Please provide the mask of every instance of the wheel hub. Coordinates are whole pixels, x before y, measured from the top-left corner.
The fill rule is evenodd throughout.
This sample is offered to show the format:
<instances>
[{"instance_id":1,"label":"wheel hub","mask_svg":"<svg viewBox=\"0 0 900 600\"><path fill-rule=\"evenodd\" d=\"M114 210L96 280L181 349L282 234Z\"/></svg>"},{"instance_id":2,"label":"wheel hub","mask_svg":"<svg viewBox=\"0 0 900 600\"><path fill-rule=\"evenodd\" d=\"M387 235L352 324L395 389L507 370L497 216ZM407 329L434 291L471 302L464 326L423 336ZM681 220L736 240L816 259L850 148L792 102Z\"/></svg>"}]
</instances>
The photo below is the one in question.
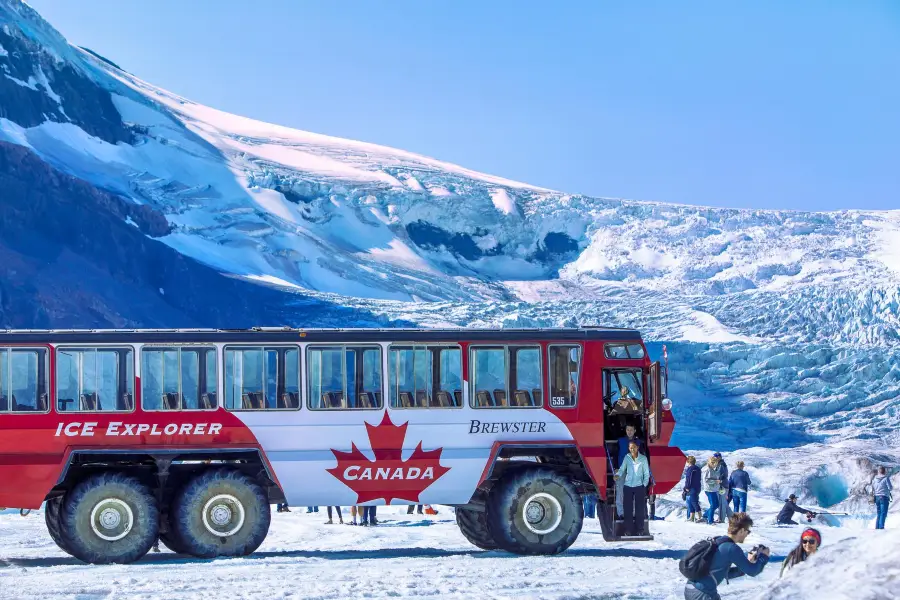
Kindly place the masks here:
<instances>
[{"instance_id":1,"label":"wheel hub","mask_svg":"<svg viewBox=\"0 0 900 600\"><path fill-rule=\"evenodd\" d=\"M134 517L131 507L125 502L118 498L107 498L100 501L92 508L90 520L91 528L95 535L107 541L117 541L128 535L134 525Z\"/></svg>"},{"instance_id":2,"label":"wheel hub","mask_svg":"<svg viewBox=\"0 0 900 600\"><path fill-rule=\"evenodd\" d=\"M245 520L245 510L241 502L235 496L228 494L219 494L209 499L204 506L202 516L203 523L208 532L218 537L229 537L237 533L243 525Z\"/></svg>"},{"instance_id":3,"label":"wheel hub","mask_svg":"<svg viewBox=\"0 0 900 600\"><path fill-rule=\"evenodd\" d=\"M525 501L523 510L524 524L529 531L538 535L544 535L552 532L558 528L562 520L562 507L559 501L552 495L544 492L540 492L532 495Z\"/></svg>"}]
</instances>

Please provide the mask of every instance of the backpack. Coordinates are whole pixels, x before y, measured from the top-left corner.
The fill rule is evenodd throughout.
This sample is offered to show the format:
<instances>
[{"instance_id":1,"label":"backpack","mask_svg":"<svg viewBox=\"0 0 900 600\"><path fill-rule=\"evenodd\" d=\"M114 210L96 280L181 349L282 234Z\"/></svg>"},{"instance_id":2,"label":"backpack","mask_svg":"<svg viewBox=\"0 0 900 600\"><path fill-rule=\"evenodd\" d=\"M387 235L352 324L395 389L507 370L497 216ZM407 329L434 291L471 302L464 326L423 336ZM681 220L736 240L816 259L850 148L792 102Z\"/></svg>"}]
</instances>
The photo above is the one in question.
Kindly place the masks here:
<instances>
[{"instance_id":1,"label":"backpack","mask_svg":"<svg viewBox=\"0 0 900 600\"><path fill-rule=\"evenodd\" d=\"M715 538L708 538L698 542L691 547L679 562L679 571L690 581L697 581L709 575L712 562L719 545Z\"/></svg>"}]
</instances>

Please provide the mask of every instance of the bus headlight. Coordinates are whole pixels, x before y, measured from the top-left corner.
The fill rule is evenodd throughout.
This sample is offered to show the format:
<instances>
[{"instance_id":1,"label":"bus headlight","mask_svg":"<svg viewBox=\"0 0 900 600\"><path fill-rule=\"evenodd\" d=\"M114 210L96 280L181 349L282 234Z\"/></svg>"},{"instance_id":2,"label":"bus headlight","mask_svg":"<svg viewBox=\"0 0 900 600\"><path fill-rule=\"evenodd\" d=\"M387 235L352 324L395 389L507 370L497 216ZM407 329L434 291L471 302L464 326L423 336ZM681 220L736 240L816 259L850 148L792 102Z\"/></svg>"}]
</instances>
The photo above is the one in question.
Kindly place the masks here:
<instances>
[{"instance_id":1,"label":"bus headlight","mask_svg":"<svg viewBox=\"0 0 900 600\"><path fill-rule=\"evenodd\" d=\"M667 411L671 411L672 407L672 402L668 397L664 397L661 402L663 410Z\"/></svg>"}]
</instances>

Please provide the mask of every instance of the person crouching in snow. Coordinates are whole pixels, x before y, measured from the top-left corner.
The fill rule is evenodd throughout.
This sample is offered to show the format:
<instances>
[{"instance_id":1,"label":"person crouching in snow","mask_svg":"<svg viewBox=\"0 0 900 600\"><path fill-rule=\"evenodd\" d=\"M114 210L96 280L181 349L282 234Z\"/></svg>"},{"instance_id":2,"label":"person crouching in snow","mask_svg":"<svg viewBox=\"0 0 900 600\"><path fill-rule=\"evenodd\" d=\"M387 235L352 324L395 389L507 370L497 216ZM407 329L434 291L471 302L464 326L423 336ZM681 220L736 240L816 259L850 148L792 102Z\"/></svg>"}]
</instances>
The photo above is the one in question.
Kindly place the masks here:
<instances>
[{"instance_id":1,"label":"person crouching in snow","mask_svg":"<svg viewBox=\"0 0 900 600\"><path fill-rule=\"evenodd\" d=\"M799 545L790 552L783 562L779 577L783 576L785 571L806 560L810 556L816 552L821 545L821 534L817 529L811 528L807 528L801 535L801 541Z\"/></svg>"},{"instance_id":2,"label":"person crouching in snow","mask_svg":"<svg viewBox=\"0 0 900 600\"><path fill-rule=\"evenodd\" d=\"M729 477L728 484L729 494L733 503L734 512L746 512L748 494L751 483L750 477L744 469L744 461L737 461L736 468Z\"/></svg>"},{"instance_id":3,"label":"person crouching in snow","mask_svg":"<svg viewBox=\"0 0 900 600\"><path fill-rule=\"evenodd\" d=\"M688 521L694 521L699 522L701 519L701 510L699 497L702 487L702 478L701 469L696 464L696 458L693 456L687 456L687 468L685 472L685 485L684 490L688 515Z\"/></svg>"},{"instance_id":4,"label":"person crouching in snow","mask_svg":"<svg viewBox=\"0 0 900 600\"><path fill-rule=\"evenodd\" d=\"M816 516L816 513L800 507L796 504L797 497L795 494L791 494L785 502L785 504L777 516L777 524L789 524L796 525L799 524L791 519L796 511L813 518Z\"/></svg>"}]
</instances>

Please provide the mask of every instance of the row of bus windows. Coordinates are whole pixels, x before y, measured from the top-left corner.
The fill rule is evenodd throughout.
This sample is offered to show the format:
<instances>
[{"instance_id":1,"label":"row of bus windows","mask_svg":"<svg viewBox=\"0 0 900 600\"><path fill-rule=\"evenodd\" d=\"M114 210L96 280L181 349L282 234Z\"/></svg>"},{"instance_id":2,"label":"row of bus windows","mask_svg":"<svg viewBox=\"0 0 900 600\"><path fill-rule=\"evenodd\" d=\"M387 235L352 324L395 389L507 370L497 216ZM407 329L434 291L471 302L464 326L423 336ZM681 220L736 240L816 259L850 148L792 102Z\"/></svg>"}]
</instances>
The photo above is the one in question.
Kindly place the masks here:
<instances>
[{"instance_id":1,"label":"row of bus windows","mask_svg":"<svg viewBox=\"0 0 900 600\"><path fill-rule=\"evenodd\" d=\"M67 348L58 350L56 364L57 410L62 412L95 411L130 411L134 409L133 350L126 348ZM215 347L150 347L142 349L141 399L145 411L214 410L219 406L216 348ZM380 409L384 407L382 349L378 346L349 346L309 347L307 357L307 391L310 410ZM288 410L300 408L300 349L288 347L227 347L224 353L224 407L229 410ZM463 406L462 356L459 346L424 345L420 346L391 346L388 355L387 400L392 408L450 408ZM471 404L479 408L539 407L544 405L541 348L537 346L480 346L471 349L470 368L472 375ZM0 412L47 412L47 349L0 349ZM550 387L549 405L553 407L575 407L580 365L580 347L573 345L550 346L548 360Z\"/></svg>"}]
</instances>

